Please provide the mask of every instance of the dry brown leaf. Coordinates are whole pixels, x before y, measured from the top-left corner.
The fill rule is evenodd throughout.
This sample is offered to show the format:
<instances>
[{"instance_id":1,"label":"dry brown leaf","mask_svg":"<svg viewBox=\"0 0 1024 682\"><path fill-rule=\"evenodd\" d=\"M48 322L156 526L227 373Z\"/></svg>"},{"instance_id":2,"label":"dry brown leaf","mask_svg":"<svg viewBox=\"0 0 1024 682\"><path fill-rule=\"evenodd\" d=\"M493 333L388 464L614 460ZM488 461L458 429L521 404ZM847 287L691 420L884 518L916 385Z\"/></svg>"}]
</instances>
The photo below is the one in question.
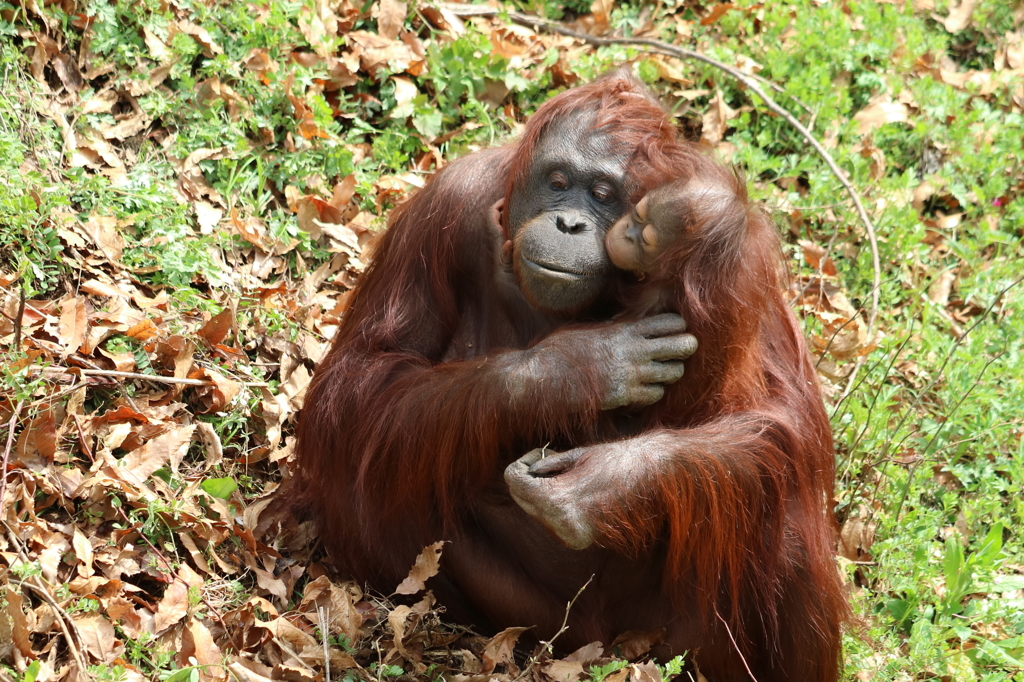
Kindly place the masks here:
<instances>
[{"instance_id":1,"label":"dry brown leaf","mask_svg":"<svg viewBox=\"0 0 1024 682\"><path fill-rule=\"evenodd\" d=\"M205 666L211 666L210 671L216 670L220 665L223 655L220 649L215 643L212 635L209 630L201 621L191 618L182 632L181 647L178 654L178 662L181 667L198 664ZM195 662L190 661L191 657ZM223 678L223 674L218 677Z\"/></svg>"},{"instance_id":2,"label":"dry brown leaf","mask_svg":"<svg viewBox=\"0 0 1024 682\"><path fill-rule=\"evenodd\" d=\"M514 648L521 634L531 628L525 627L510 627L496 634L487 644L482 655L482 673L488 675L492 673L497 665L502 664L506 665L508 673L513 676L518 674L518 669L515 663L514 654Z\"/></svg>"},{"instance_id":3,"label":"dry brown leaf","mask_svg":"<svg viewBox=\"0 0 1024 682\"><path fill-rule=\"evenodd\" d=\"M949 33L956 33L963 30L969 26L971 22L971 17L977 0L964 0L958 5L951 8L950 13L947 17L943 17L933 14L932 17L941 24L942 24Z\"/></svg>"},{"instance_id":4,"label":"dry brown leaf","mask_svg":"<svg viewBox=\"0 0 1024 682\"><path fill-rule=\"evenodd\" d=\"M287 379L280 385L279 389L284 395L288 397L289 404L293 411L297 411L301 409L304 401L306 390L311 380L311 375L304 365L298 365L290 374Z\"/></svg>"},{"instance_id":5,"label":"dry brown leaf","mask_svg":"<svg viewBox=\"0 0 1024 682\"><path fill-rule=\"evenodd\" d=\"M439 570L439 564L444 541L439 541L425 547L416 559L414 565L408 575L396 589L394 594L409 595L416 594L424 589L426 581L437 574Z\"/></svg>"},{"instance_id":6,"label":"dry brown leaf","mask_svg":"<svg viewBox=\"0 0 1024 682\"><path fill-rule=\"evenodd\" d=\"M42 410L38 414L19 435L15 451L22 463L36 471L40 471L54 460L57 448L57 435L55 419L52 409L47 408Z\"/></svg>"},{"instance_id":7,"label":"dry brown leaf","mask_svg":"<svg viewBox=\"0 0 1024 682\"><path fill-rule=\"evenodd\" d=\"M217 54L224 54L223 48L218 45L206 29L191 22L187 21L178 21L177 24L178 29L194 38L199 44L204 54L207 58L212 58Z\"/></svg>"},{"instance_id":8,"label":"dry brown leaf","mask_svg":"<svg viewBox=\"0 0 1024 682\"><path fill-rule=\"evenodd\" d=\"M629 660L633 660L648 653L653 647L664 642L665 628L660 628L655 630L643 631L628 631L618 636L612 643L611 648L619 647L622 657Z\"/></svg>"},{"instance_id":9,"label":"dry brown leaf","mask_svg":"<svg viewBox=\"0 0 1024 682\"><path fill-rule=\"evenodd\" d=\"M285 419L291 411L288 397L278 392L271 392L265 387L262 391L261 412L266 431L267 447L272 450L279 446L282 436L282 429Z\"/></svg>"},{"instance_id":10,"label":"dry brown leaf","mask_svg":"<svg viewBox=\"0 0 1024 682\"><path fill-rule=\"evenodd\" d=\"M957 277L956 273L952 270L945 270L937 276L928 289L928 296L929 300L943 307L945 307L949 301L950 294Z\"/></svg>"},{"instance_id":11,"label":"dry brown leaf","mask_svg":"<svg viewBox=\"0 0 1024 682\"><path fill-rule=\"evenodd\" d=\"M839 548L839 554L850 561L870 561L872 557L869 550L874 542L876 523L867 521L860 515L856 515L846 520L841 530Z\"/></svg>"},{"instance_id":12,"label":"dry brown leaf","mask_svg":"<svg viewBox=\"0 0 1024 682\"><path fill-rule=\"evenodd\" d=\"M93 561L94 557L92 545L79 527L75 526L73 531L72 544L77 558L80 563L77 567L78 573L84 578L89 578L93 572Z\"/></svg>"},{"instance_id":13,"label":"dry brown leaf","mask_svg":"<svg viewBox=\"0 0 1024 682\"><path fill-rule=\"evenodd\" d=\"M614 0L594 0L590 7L593 20L593 26L590 32L594 35L602 35L610 29L611 21L611 13L615 5Z\"/></svg>"},{"instance_id":14,"label":"dry brown leaf","mask_svg":"<svg viewBox=\"0 0 1024 682\"><path fill-rule=\"evenodd\" d=\"M34 658L32 653L29 624L26 616L22 609L23 596L9 585L6 590L7 602L7 615L10 619L13 642L18 651L24 656Z\"/></svg>"},{"instance_id":15,"label":"dry brown leaf","mask_svg":"<svg viewBox=\"0 0 1024 682\"><path fill-rule=\"evenodd\" d=\"M567 661L578 661L586 665L588 665L600 658L604 655L604 647L601 642L595 641L583 646L570 654L563 658Z\"/></svg>"},{"instance_id":16,"label":"dry brown leaf","mask_svg":"<svg viewBox=\"0 0 1024 682\"><path fill-rule=\"evenodd\" d=\"M438 7L427 5L421 5L417 8L432 26L440 30L449 32L456 37L463 35L465 32L465 22L446 7Z\"/></svg>"},{"instance_id":17,"label":"dry brown leaf","mask_svg":"<svg viewBox=\"0 0 1024 682\"><path fill-rule=\"evenodd\" d=\"M631 665L630 682L662 682L662 678L661 673L656 664L650 660L645 662Z\"/></svg>"},{"instance_id":18,"label":"dry brown leaf","mask_svg":"<svg viewBox=\"0 0 1024 682\"><path fill-rule=\"evenodd\" d=\"M806 240L799 240L803 255L809 266L820 270L824 276L837 276L838 272L835 265L830 257L826 258L826 252L825 248Z\"/></svg>"},{"instance_id":19,"label":"dry brown leaf","mask_svg":"<svg viewBox=\"0 0 1024 682\"><path fill-rule=\"evenodd\" d=\"M924 208L925 202L935 194L935 188L926 180L920 183L914 190L912 200L912 205L916 212L921 213Z\"/></svg>"},{"instance_id":20,"label":"dry brown leaf","mask_svg":"<svg viewBox=\"0 0 1024 682\"><path fill-rule=\"evenodd\" d=\"M738 116L739 112L729 107L725 101L721 90L716 90L715 95L707 112L703 115L702 138L713 145L717 145L724 137L725 133L729 126L727 122Z\"/></svg>"},{"instance_id":21,"label":"dry brown leaf","mask_svg":"<svg viewBox=\"0 0 1024 682\"><path fill-rule=\"evenodd\" d=\"M538 43L537 35L528 28L516 25L497 27L490 32L490 40L493 53L509 59L527 56ZM492 92L485 92L486 97L482 98L493 106L499 106L509 92L502 82L492 82L488 86Z\"/></svg>"},{"instance_id":22,"label":"dry brown leaf","mask_svg":"<svg viewBox=\"0 0 1024 682\"><path fill-rule=\"evenodd\" d=\"M237 657L234 661L228 664L227 667L234 677L241 682L274 682L270 676L271 672L268 668L266 676L250 668L260 664L254 661L248 659Z\"/></svg>"},{"instance_id":23,"label":"dry brown leaf","mask_svg":"<svg viewBox=\"0 0 1024 682\"><path fill-rule=\"evenodd\" d=\"M60 53L54 56L52 63L54 69L65 88L70 92L76 93L84 87L85 82L74 58L67 54Z\"/></svg>"},{"instance_id":24,"label":"dry brown leaf","mask_svg":"<svg viewBox=\"0 0 1024 682\"><path fill-rule=\"evenodd\" d=\"M693 80L687 77L682 70L678 62L666 58L660 55L656 55L651 57L648 61L656 66L660 79L678 83L682 85L688 86L693 84ZM705 90L704 95L708 94Z\"/></svg>"},{"instance_id":25,"label":"dry brown leaf","mask_svg":"<svg viewBox=\"0 0 1024 682\"><path fill-rule=\"evenodd\" d=\"M84 647L94 658L104 663L111 663L123 653L124 647L116 638L113 626L105 616L97 612L72 614L72 617Z\"/></svg>"},{"instance_id":26,"label":"dry brown leaf","mask_svg":"<svg viewBox=\"0 0 1024 682\"><path fill-rule=\"evenodd\" d=\"M82 344L88 325L88 317L85 298L68 293L59 303L61 312L59 326L58 341L62 347L61 355L64 357L79 350Z\"/></svg>"},{"instance_id":27,"label":"dry brown leaf","mask_svg":"<svg viewBox=\"0 0 1024 682\"><path fill-rule=\"evenodd\" d=\"M200 328L196 333L200 337L205 339L212 344L217 344L222 342L232 330L234 323L234 314L229 306L213 317Z\"/></svg>"},{"instance_id":28,"label":"dry brown leaf","mask_svg":"<svg viewBox=\"0 0 1024 682\"><path fill-rule=\"evenodd\" d=\"M297 627L285 618L276 618L261 625L269 630L277 637L287 644L290 650L304 659L308 658L315 662L322 662L322 649L318 642L311 636Z\"/></svg>"},{"instance_id":29,"label":"dry brown leaf","mask_svg":"<svg viewBox=\"0 0 1024 682\"><path fill-rule=\"evenodd\" d=\"M192 206L201 234L212 234L224 215L224 210L214 206L206 201L195 201Z\"/></svg>"},{"instance_id":30,"label":"dry brown leaf","mask_svg":"<svg viewBox=\"0 0 1024 682\"><path fill-rule=\"evenodd\" d=\"M156 327L155 323L150 319L145 319L132 325L124 332L126 336L142 342L146 341L158 335L159 331Z\"/></svg>"},{"instance_id":31,"label":"dry brown leaf","mask_svg":"<svg viewBox=\"0 0 1024 682\"><path fill-rule=\"evenodd\" d=\"M205 573L210 575L214 573L191 535L186 532L179 532L178 536L182 544L191 557L198 568ZM205 422L200 422L200 425L205 424Z\"/></svg>"},{"instance_id":32,"label":"dry brown leaf","mask_svg":"<svg viewBox=\"0 0 1024 682\"><path fill-rule=\"evenodd\" d=\"M411 658L409 653L405 646L406 632L414 630L416 625L423 614L427 613L433 604L433 595L428 592L421 601L412 606L401 605L395 608L388 616L388 623L391 627L394 635L394 646L401 655L407 659Z\"/></svg>"},{"instance_id":33,"label":"dry brown leaf","mask_svg":"<svg viewBox=\"0 0 1024 682\"><path fill-rule=\"evenodd\" d=\"M1018 33L1008 32L1005 35L1005 61L1007 66L1011 69L1016 70L1024 68L1024 37Z\"/></svg>"},{"instance_id":34,"label":"dry brown leaf","mask_svg":"<svg viewBox=\"0 0 1024 682\"><path fill-rule=\"evenodd\" d=\"M377 5L374 13L377 19L378 31L380 35L392 40L397 39L402 28L407 14L407 3L396 0L380 0Z\"/></svg>"},{"instance_id":35,"label":"dry brown leaf","mask_svg":"<svg viewBox=\"0 0 1024 682\"><path fill-rule=\"evenodd\" d=\"M140 447L132 451L122 459L120 463L125 479L138 485L143 485L153 472L169 462L175 471L186 453L196 427L192 424L172 429L150 440Z\"/></svg>"},{"instance_id":36,"label":"dry brown leaf","mask_svg":"<svg viewBox=\"0 0 1024 682\"><path fill-rule=\"evenodd\" d=\"M119 263L125 243L120 233L117 219L112 216L105 216L91 215L81 226L83 230L101 251L105 257L113 263Z\"/></svg>"},{"instance_id":37,"label":"dry brown leaf","mask_svg":"<svg viewBox=\"0 0 1024 682\"><path fill-rule=\"evenodd\" d=\"M322 608L326 609L330 620L330 626L332 633L340 632L354 642L358 639L363 619L355 605L362 597L362 592L355 584L350 582L340 586L332 584L326 576L322 576L307 584L299 610L308 612L312 610L311 620L318 622L319 618L315 614L317 609Z\"/></svg>"},{"instance_id":38,"label":"dry brown leaf","mask_svg":"<svg viewBox=\"0 0 1024 682\"><path fill-rule=\"evenodd\" d=\"M175 578L166 588L157 608L154 620L154 633L160 634L183 619L188 612L189 604L189 586L182 580Z\"/></svg>"},{"instance_id":39,"label":"dry brown leaf","mask_svg":"<svg viewBox=\"0 0 1024 682\"><path fill-rule=\"evenodd\" d=\"M385 37L365 31L352 31L345 36L360 49L359 58L360 68L372 77L376 75L377 70L386 66L393 72L400 72L404 71L414 76L418 75L422 70L424 63L422 56L416 54L408 44L400 40L390 40Z\"/></svg>"},{"instance_id":40,"label":"dry brown leaf","mask_svg":"<svg viewBox=\"0 0 1024 682\"><path fill-rule=\"evenodd\" d=\"M213 382L214 386L202 387L196 391L203 403L202 413L211 413L223 411L239 393L241 389L241 384L229 379L220 372L210 367L203 367L201 371L201 377Z\"/></svg>"},{"instance_id":41,"label":"dry brown leaf","mask_svg":"<svg viewBox=\"0 0 1024 682\"><path fill-rule=\"evenodd\" d=\"M136 362L135 357L131 352L127 350L120 352L111 351L104 348L97 348L95 343L89 342L83 345L83 353L86 346L91 350L95 350L100 355L110 360L114 365L114 370L119 371L130 372L136 370Z\"/></svg>"},{"instance_id":42,"label":"dry brown leaf","mask_svg":"<svg viewBox=\"0 0 1024 682\"><path fill-rule=\"evenodd\" d=\"M583 666L580 662L573 662L561 660L549 660L541 664L540 671L544 679L553 682L577 682L583 678L585 674Z\"/></svg>"},{"instance_id":43,"label":"dry brown leaf","mask_svg":"<svg viewBox=\"0 0 1024 682\"><path fill-rule=\"evenodd\" d=\"M220 464L223 459L223 445L219 435L213 425L207 422L197 422L197 434L200 438L204 447L206 458L203 470L207 470Z\"/></svg>"},{"instance_id":44,"label":"dry brown leaf","mask_svg":"<svg viewBox=\"0 0 1024 682\"><path fill-rule=\"evenodd\" d=\"M714 7L708 15L700 20L700 25L705 26L713 24L730 10L734 9L736 7L731 3L720 3Z\"/></svg>"},{"instance_id":45,"label":"dry brown leaf","mask_svg":"<svg viewBox=\"0 0 1024 682\"><path fill-rule=\"evenodd\" d=\"M887 97L870 104L858 112L853 118L858 124L858 132L863 135L887 123L904 122L908 120L908 108L905 104L892 101Z\"/></svg>"},{"instance_id":46,"label":"dry brown leaf","mask_svg":"<svg viewBox=\"0 0 1024 682\"><path fill-rule=\"evenodd\" d=\"M179 171L177 187L179 192L187 199L194 201L200 200L204 197L208 197L211 203L223 206L227 206L221 194L207 182L199 165L201 161L222 159L229 155L229 151L225 148L214 149L206 148L200 148L190 153L182 163Z\"/></svg>"},{"instance_id":47,"label":"dry brown leaf","mask_svg":"<svg viewBox=\"0 0 1024 682\"><path fill-rule=\"evenodd\" d=\"M399 107L403 105L411 103L419 94L418 89L411 79L403 76L393 76L392 79L395 85L394 96Z\"/></svg>"},{"instance_id":48,"label":"dry brown leaf","mask_svg":"<svg viewBox=\"0 0 1024 682\"><path fill-rule=\"evenodd\" d=\"M338 18L332 9L331 3L320 0L310 3L304 3L298 18L299 27L309 44L319 56L326 58L331 56L334 45L334 39L338 32Z\"/></svg>"},{"instance_id":49,"label":"dry brown leaf","mask_svg":"<svg viewBox=\"0 0 1024 682\"><path fill-rule=\"evenodd\" d=\"M283 580L277 577L271 572L254 565L249 567L257 577L257 582L261 588L266 590L279 599L286 603L288 597L288 590Z\"/></svg>"}]
</instances>

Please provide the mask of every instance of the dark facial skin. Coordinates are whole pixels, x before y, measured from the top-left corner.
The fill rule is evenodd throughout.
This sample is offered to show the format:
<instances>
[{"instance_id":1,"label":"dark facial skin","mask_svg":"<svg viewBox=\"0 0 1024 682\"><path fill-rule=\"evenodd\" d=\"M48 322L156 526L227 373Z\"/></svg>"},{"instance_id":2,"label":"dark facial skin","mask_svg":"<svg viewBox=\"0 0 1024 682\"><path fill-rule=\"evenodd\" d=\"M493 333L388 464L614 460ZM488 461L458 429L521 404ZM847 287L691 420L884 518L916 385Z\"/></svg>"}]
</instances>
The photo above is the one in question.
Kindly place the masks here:
<instances>
[{"instance_id":1,"label":"dark facial skin","mask_svg":"<svg viewBox=\"0 0 1024 682\"><path fill-rule=\"evenodd\" d=\"M556 123L543 136L526 182L514 191L509 202L509 223L513 246L512 261L521 289L536 307L550 313L569 315L579 312L597 300L606 289L613 272L604 244L608 229L626 209L626 193L623 186L625 162L609 152L607 138L591 127L592 117L583 116Z\"/></svg>"}]
</instances>

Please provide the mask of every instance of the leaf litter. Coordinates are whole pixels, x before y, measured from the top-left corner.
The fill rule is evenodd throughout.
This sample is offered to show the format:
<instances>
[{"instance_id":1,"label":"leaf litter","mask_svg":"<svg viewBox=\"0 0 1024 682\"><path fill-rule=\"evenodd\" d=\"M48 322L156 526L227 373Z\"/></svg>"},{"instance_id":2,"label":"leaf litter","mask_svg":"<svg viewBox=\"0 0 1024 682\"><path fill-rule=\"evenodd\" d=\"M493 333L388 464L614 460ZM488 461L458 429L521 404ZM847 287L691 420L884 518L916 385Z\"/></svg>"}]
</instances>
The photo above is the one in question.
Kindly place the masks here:
<instances>
[{"instance_id":1,"label":"leaf litter","mask_svg":"<svg viewBox=\"0 0 1024 682\"><path fill-rule=\"evenodd\" d=\"M41 680L94 679L100 664L130 682L171 667L170 680L320 680L329 675L371 680L393 665L412 675L442 673L454 681L515 680L523 672L513 652L529 628L510 628L490 639L446 623L425 582L438 571L442 542L425 549L391 599L330 578L306 525L300 525L275 492L291 475L294 419L316 363L324 356L358 275L365 269L383 209L423 182L421 175L381 176L368 188L350 174L329 185L306 182L281 188L280 203L328 258L298 279L282 278L300 240L270 229L262 216L247 212L209 182L207 164L231 158L230 148L200 147L174 162L176 200L188 206L198 235L237 235L231 248L212 254L212 271L197 273L193 283L209 293L183 307L172 288L147 281L154 268L125 262L126 233L134 221L96 209L80 213L67 205L45 217L80 275L68 292L56 299L19 300L18 273L0 270L0 342L25 355L7 369L25 393L0 392L0 423L9 425L0 515L0 660ZM149 115L139 99L162 92L176 61L171 44L186 36L207 59L226 58L225 45L174 2L169 26L141 31L149 57L131 66L91 60L86 36L92 19L73 13L65 36L40 5L29 3L17 34L43 96L30 113L53 122L61 133L63 165L107 176L115 187L128 185L140 137L169 142L177 132L163 119ZM330 79L311 86L329 95L374 77L387 64L399 106L413 107L419 94L411 79L424 71L424 44L405 25L408 3L386 0L365 7L345 0L304 6L297 24L312 51L293 50L290 63L276 60L267 50L252 49L237 65L285 93L294 125L284 144L290 150L330 136L294 82L293 64L328 72ZM585 51L567 40L482 18L469 20L489 38L495 50L524 68L541 68L547 49ZM540 681L582 679L588 665L614 660L596 643L559 661L537 648L532 675ZM196 106L221 106L229 119L239 120L254 104L215 75L196 83ZM466 32L465 21L442 6L423 6L423 19L454 38ZM614 3L604 0L580 20L598 33L607 32ZM641 664L615 672L616 680L661 680L655 665ZM414 165L421 170L442 166L444 139ZM241 414L244 426L227 434L211 420ZM578 81L564 57L549 67L566 83ZM369 9L378 31L353 29ZM641 658L651 647L626 644L626 650ZM99 116L102 124L84 125L81 115ZM719 98L719 120L733 115ZM351 147L357 161L370 150ZM282 315L294 326L271 324Z\"/></svg>"},{"instance_id":2,"label":"leaf litter","mask_svg":"<svg viewBox=\"0 0 1024 682\"><path fill-rule=\"evenodd\" d=\"M45 680L91 679L98 663L114 668L129 682L153 674L158 653L179 670L167 679L318 680L343 675L376 681L393 665L408 675L439 674L459 682L519 679L524 673L521 638L529 628L510 628L489 639L446 623L425 582L437 572L442 543L427 547L390 599L329 576L309 532L273 493L291 476L294 421L315 365L323 357L347 305L348 294L372 256L373 238L385 209L423 181L422 172L445 164L441 148L452 136L479 125L468 121L457 131L422 138L428 150L410 163L414 171L364 181L356 172L330 181L309 177L270 192L303 233L329 257L291 278L290 260L303 257L300 238L281 232L219 191L209 179L209 164L233 158L229 147L198 147L174 162L173 191L201 235L237 235L193 282L202 295L184 307L171 287L149 283L153 268L123 260L133 218L64 207L45 216L79 275L73 286L55 299L20 299L16 272L0 271L0 343L24 355L7 369L23 389L0 393L0 440L7 472L0 497L0 661ZM85 14L71 14L66 36L40 4L25 1L16 35L42 93L29 114L54 122L60 134L62 163L126 187L143 136L166 149L178 130L139 103L146 96L164 93L175 65L174 41L188 39L209 59L234 59L214 35L174 1L170 25L141 31L148 55L132 67L90 59ZM283 145L289 152L331 138L310 102L315 93L329 102L387 72L398 108L414 108L421 94L412 79L425 73L427 45L405 25L409 3L387 0L366 4L341 0L304 4L296 24L308 46L292 48L286 60L255 47L230 66L255 74L281 98L292 121ZM811 342L826 389L834 393L856 359L876 348L881 337L868 338L860 310L847 298L829 247L810 239L802 211L789 203L802 178L782 178L770 192L789 219L808 269L791 282L792 304L821 325ZM443 41L465 34L469 23L518 69L546 69L558 85L580 80L571 65L592 48L493 19L459 17L442 4L415 8ZM918 60L915 71L982 98L1009 87L1016 107L1024 106L1024 48L1018 33L1001 37L994 70L962 69L948 58ZM655 56L649 60L680 102L712 97L698 123L700 139L731 157L728 129L747 109L732 109L714 83L694 83L677 63ZM886 161L870 135L885 123L913 124L919 106L882 93L853 117L874 177L884 174ZM595 642L559 660L536 648L525 672L540 681L583 679L591 667L616 660ZM923 180L910 199L939 250L961 214L948 189ZM195 83L196 107L220 107L230 121L252 114L253 101L213 74ZM955 269L937 273L927 295L957 328L983 311L957 297ZM866 513L846 521L840 552L850 560L869 560L875 530ZM594 36L608 33L615 2L599 0L573 24ZM642 660L660 639L657 632L627 633L612 646L624 658ZM613 682L661 680L661 671L648 661L621 666L604 678ZM967 0L934 17L951 34L968 27L975 2ZM710 25L742 7L721 3L699 22ZM508 89L490 84L482 97L501 107ZM374 153L368 144L345 144L357 164ZM241 415L237 430L216 429L209 419ZM298 67L328 75L296 85ZM693 23L674 17L681 40L693 33ZM747 74L762 68L750 58L736 57ZM376 21L376 32L362 28L368 15ZM946 214L928 208L946 202ZM838 224L833 212L818 219Z\"/></svg>"}]
</instances>

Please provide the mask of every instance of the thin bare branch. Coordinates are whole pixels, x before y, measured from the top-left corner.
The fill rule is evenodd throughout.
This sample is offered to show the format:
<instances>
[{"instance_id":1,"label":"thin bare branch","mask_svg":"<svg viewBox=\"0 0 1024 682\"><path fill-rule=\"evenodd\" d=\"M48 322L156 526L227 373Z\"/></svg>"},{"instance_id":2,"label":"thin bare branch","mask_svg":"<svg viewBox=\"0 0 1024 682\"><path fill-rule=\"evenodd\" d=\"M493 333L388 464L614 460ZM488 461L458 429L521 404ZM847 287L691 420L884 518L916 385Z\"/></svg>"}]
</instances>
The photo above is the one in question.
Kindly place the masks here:
<instances>
[{"instance_id":1,"label":"thin bare branch","mask_svg":"<svg viewBox=\"0 0 1024 682\"><path fill-rule=\"evenodd\" d=\"M7 437L2 459L0 462L0 509L3 509L3 502L7 485L9 457L13 447L15 427L20 416L24 404L24 400L20 400L16 405L7 424Z\"/></svg>"}]
</instances>

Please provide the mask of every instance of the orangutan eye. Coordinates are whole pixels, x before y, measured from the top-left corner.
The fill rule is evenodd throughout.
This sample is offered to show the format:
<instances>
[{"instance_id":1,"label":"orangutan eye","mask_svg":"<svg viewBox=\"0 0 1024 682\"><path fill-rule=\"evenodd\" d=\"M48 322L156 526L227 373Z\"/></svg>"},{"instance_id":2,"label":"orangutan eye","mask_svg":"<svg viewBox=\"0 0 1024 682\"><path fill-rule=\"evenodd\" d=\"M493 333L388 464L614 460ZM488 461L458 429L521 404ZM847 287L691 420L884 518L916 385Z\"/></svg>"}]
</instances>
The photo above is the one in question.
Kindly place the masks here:
<instances>
[{"instance_id":1,"label":"orangutan eye","mask_svg":"<svg viewBox=\"0 0 1024 682\"><path fill-rule=\"evenodd\" d=\"M613 194L613 190L608 184L599 182L592 187L591 192L592 196L598 201L602 203L608 202L611 198Z\"/></svg>"},{"instance_id":2,"label":"orangutan eye","mask_svg":"<svg viewBox=\"0 0 1024 682\"><path fill-rule=\"evenodd\" d=\"M556 171L551 175L550 184L553 189L562 190L566 189L568 186L568 180L564 174Z\"/></svg>"}]
</instances>

